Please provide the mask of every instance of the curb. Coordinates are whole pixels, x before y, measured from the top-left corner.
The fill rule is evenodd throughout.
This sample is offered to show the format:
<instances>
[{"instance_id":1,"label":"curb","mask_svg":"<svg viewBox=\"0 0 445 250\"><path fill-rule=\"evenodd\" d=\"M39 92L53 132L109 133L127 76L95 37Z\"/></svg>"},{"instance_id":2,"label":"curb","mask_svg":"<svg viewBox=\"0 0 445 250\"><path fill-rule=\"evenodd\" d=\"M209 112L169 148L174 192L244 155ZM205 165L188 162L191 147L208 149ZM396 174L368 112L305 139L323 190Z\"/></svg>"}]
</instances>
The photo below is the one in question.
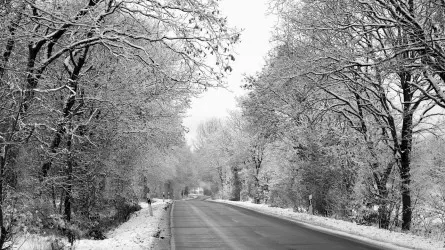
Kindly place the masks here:
<instances>
[{"instance_id":1,"label":"curb","mask_svg":"<svg viewBox=\"0 0 445 250\"><path fill-rule=\"evenodd\" d=\"M171 236L170 239L170 245L172 250L175 250L176 248L174 236L173 218L173 213L175 202L174 200L171 205L170 214L170 232Z\"/></svg>"}]
</instances>

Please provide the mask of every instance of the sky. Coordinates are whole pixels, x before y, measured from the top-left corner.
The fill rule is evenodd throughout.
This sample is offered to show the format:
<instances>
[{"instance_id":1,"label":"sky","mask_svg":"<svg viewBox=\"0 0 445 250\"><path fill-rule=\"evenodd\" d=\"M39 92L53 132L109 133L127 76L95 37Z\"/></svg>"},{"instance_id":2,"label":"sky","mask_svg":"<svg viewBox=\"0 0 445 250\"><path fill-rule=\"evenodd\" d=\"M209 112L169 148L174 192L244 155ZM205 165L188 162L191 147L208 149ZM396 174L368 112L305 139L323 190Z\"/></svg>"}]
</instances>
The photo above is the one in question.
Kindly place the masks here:
<instances>
[{"instance_id":1,"label":"sky","mask_svg":"<svg viewBox=\"0 0 445 250\"><path fill-rule=\"evenodd\" d=\"M244 74L251 75L260 71L265 62L265 58L268 52L272 47L270 42L274 21L273 17L267 14L267 4L268 0L222 0L220 3L220 8L223 15L227 16L229 26L238 28L243 30L240 38L240 42L235 49L235 60L232 73L227 77L227 89L220 88L216 89L210 89L198 97L192 99L191 106L183 120L183 124L189 131L186 135L187 145L192 146L196 136L196 130L199 124L213 117L221 118L228 115L228 111L236 109L236 97L243 95L246 92L240 87L243 83Z\"/></svg>"}]
</instances>

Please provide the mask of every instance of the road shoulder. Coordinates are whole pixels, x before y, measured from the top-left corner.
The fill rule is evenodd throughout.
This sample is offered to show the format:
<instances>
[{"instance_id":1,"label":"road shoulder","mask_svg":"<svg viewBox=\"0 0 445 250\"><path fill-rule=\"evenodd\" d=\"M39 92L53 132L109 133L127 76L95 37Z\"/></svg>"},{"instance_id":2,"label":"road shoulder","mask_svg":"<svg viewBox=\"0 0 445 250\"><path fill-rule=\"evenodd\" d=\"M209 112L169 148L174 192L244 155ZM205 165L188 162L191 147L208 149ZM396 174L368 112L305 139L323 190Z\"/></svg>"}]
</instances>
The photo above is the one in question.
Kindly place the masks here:
<instances>
[{"instance_id":1,"label":"road shoulder","mask_svg":"<svg viewBox=\"0 0 445 250\"><path fill-rule=\"evenodd\" d=\"M173 214L175 203L174 201L170 207L169 215L170 221L170 249L175 250L176 248L176 246L174 236L173 218Z\"/></svg>"},{"instance_id":2,"label":"road shoulder","mask_svg":"<svg viewBox=\"0 0 445 250\"><path fill-rule=\"evenodd\" d=\"M157 230L155 234L153 235L154 237L152 244L149 249L173 249L175 248L171 248L171 239L172 235L171 230L171 213L174 202L171 203L164 207L160 217Z\"/></svg>"}]
</instances>

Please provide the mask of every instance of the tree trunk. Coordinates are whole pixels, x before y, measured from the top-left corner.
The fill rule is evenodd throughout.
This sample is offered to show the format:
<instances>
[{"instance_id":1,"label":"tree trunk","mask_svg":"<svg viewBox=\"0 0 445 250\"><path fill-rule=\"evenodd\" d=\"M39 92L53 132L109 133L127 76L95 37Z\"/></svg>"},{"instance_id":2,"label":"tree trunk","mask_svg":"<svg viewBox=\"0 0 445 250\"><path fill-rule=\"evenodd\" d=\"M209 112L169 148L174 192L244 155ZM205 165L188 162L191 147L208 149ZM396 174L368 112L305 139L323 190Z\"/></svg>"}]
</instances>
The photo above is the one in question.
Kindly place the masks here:
<instances>
[{"instance_id":1,"label":"tree trunk","mask_svg":"<svg viewBox=\"0 0 445 250\"><path fill-rule=\"evenodd\" d=\"M65 189L64 212L64 216L67 223L66 224L67 226L69 225L71 221L72 199L73 177L73 170L74 160L72 156L72 142L71 135L68 135L67 144L67 149L68 153L67 160L66 180ZM68 226L64 229L69 242L72 245L74 241L74 233Z\"/></svg>"},{"instance_id":2,"label":"tree trunk","mask_svg":"<svg viewBox=\"0 0 445 250\"><path fill-rule=\"evenodd\" d=\"M402 230L410 230L411 221L412 213L411 203L410 186L410 166L411 142L412 140L410 131L406 131L410 128L405 128L407 129L402 129L401 158L400 169L400 174L402 181L401 189L402 201ZM405 118L404 120L403 127L409 124L405 124Z\"/></svg>"},{"instance_id":3,"label":"tree trunk","mask_svg":"<svg viewBox=\"0 0 445 250\"><path fill-rule=\"evenodd\" d=\"M383 176L378 174L375 172L373 176L375 182L377 186L378 198L377 203L379 207L378 210L378 216L379 228L387 229L389 228L390 220L390 211L388 211L388 197L389 193L387 188L386 186L388 178L390 172L387 170L384 174ZM377 166L379 166L379 163L375 162L377 163L373 163L373 169L377 169ZM389 165L387 169L393 169Z\"/></svg>"},{"instance_id":4,"label":"tree trunk","mask_svg":"<svg viewBox=\"0 0 445 250\"><path fill-rule=\"evenodd\" d=\"M378 210L379 216L379 228L386 229L390 228L389 227L390 221L388 210L386 204L382 205L381 205Z\"/></svg>"},{"instance_id":5,"label":"tree trunk","mask_svg":"<svg viewBox=\"0 0 445 250\"><path fill-rule=\"evenodd\" d=\"M233 167L232 169L233 175L233 187L232 196L232 200L236 201L240 201L241 183L238 172L238 168L237 167Z\"/></svg>"},{"instance_id":6,"label":"tree trunk","mask_svg":"<svg viewBox=\"0 0 445 250\"><path fill-rule=\"evenodd\" d=\"M400 150L401 159L400 162L400 175L402 182L401 188L402 200L402 230L410 230L412 214L411 204L410 183L410 170L411 156L412 144L413 122L413 113L420 103L420 100L413 104L412 103L413 91L410 85L411 75L409 72L402 72L400 75L403 92L403 113L401 137Z\"/></svg>"},{"instance_id":7,"label":"tree trunk","mask_svg":"<svg viewBox=\"0 0 445 250\"><path fill-rule=\"evenodd\" d=\"M260 204L260 187L258 175L259 175L259 168L256 164L255 168L254 183L254 201L256 204Z\"/></svg>"},{"instance_id":8,"label":"tree trunk","mask_svg":"<svg viewBox=\"0 0 445 250\"><path fill-rule=\"evenodd\" d=\"M3 187L4 187L5 183L5 172L7 157L9 149L9 146L2 144L0 144L0 249L3 249L3 246L6 241L7 238L9 233L6 228L5 226L4 215L3 206L4 206L3 202L5 199L5 195ZM4 139L0 136L0 143L5 143Z\"/></svg>"},{"instance_id":9,"label":"tree trunk","mask_svg":"<svg viewBox=\"0 0 445 250\"><path fill-rule=\"evenodd\" d=\"M260 196L261 192L262 192L260 188L259 173L262 165L263 155L263 148L261 144L259 142L255 147L255 151L253 157L253 161L255 165L254 176L254 188L255 186L254 195L255 193L254 199L256 204L260 204Z\"/></svg>"},{"instance_id":10,"label":"tree trunk","mask_svg":"<svg viewBox=\"0 0 445 250\"><path fill-rule=\"evenodd\" d=\"M66 221L70 222L71 220L71 211L72 195L72 191L73 171L73 163L71 157L68 160L67 169L66 176L67 174L67 179L65 195L64 208L64 214Z\"/></svg>"},{"instance_id":11,"label":"tree trunk","mask_svg":"<svg viewBox=\"0 0 445 250\"><path fill-rule=\"evenodd\" d=\"M0 249L3 249L3 246L6 240L7 234L6 227L5 229L4 222L3 205L3 201L4 195L3 191L4 177L3 179L4 173L5 161L4 154L3 154L1 155L0 156ZM4 145L3 148L5 148Z\"/></svg>"},{"instance_id":12,"label":"tree trunk","mask_svg":"<svg viewBox=\"0 0 445 250\"><path fill-rule=\"evenodd\" d=\"M400 202L397 202L395 215L394 220L394 225L396 228L400 226L399 225L400 220L399 222L400 206Z\"/></svg>"},{"instance_id":13,"label":"tree trunk","mask_svg":"<svg viewBox=\"0 0 445 250\"><path fill-rule=\"evenodd\" d=\"M410 185L410 169L412 145L413 123L413 114L422 101L422 97L413 103L413 95L416 90L417 89L411 86L411 82L415 80L410 71L405 70L399 73L400 81L403 93L403 112L402 125L400 149L400 176L402 180L401 190L402 200L402 230L410 230L412 215ZM402 54L402 58L409 62L416 60L416 51L407 51ZM417 40L413 33L406 33L401 41L405 44L411 44ZM408 7L409 13L413 16L415 16L414 9L414 0L408 0Z\"/></svg>"},{"instance_id":14,"label":"tree trunk","mask_svg":"<svg viewBox=\"0 0 445 250\"><path fill-rule=\"evenodd\" d=\"M377 202L379 206L378 213L378 217L379 227L385 229L389 229L390 219L390 211L388 211L388 191L386 185L393 168L393 164L389 163L383 171L379 169L382 167L379 161L378 153L368 135L368 129L364 117L363 101L359 95L355 94L357 104L358 114L360 118L360 124L361 122L360 131L364 135L364 139L367 145L367 148L371 155L373 160L371 164L371 168L373 172L373 179L377 187L378 196L377 198ZM389 112L388 114L388 121L387 121L391 131L391 135L393 139L393 143L397 145L398 143L396 130L393 118ZM381 105L387 106L386 97L383 91L380 97ZM386 106L385 110L389 110ZM380 79L379 81L380 85L381 83Z\"/></svg>"},{"instance_id":15,"label":"tree trunk","mask_svg":"<svg viewBox=\"0 0 445 250\"><path fill-rule=\"evenodd\" d=\"M78 94L78 80L81 70L85 64L87 55L89 51L89 47L83 48L82 54L79 58L72 69L70 65L66 65L66 69L70 75L70 77L67 85L70 87L71 91L64 106L62 111L63 117L63 121L58 124L56 133L55 133L49 149L51 153L56 153L56 150L59 146L62 140L62 138L66 133L65 125L66 120L72 119L76 114L77 111L72 109L76 103L76 98ZM42 173L41 180L42 182L47 176L49 171L52 166L52 160L49 160L43 164L41 168ZM77 108L81 107L80 103Z\"/></svg>"},{"instance_id":16,"label":"tree trunk","mask_svg":"<svg viewBox=\"0 0 445 250\"><path fill-rule=\"evenodd\" d=\"M57 207L56 200L57 199L56 194L55 187L56 186L52 185L51 190L52 194L50 195L52 195L52 199L53 207L55 212L57 211Z\"/></svg>"}]
</instances>

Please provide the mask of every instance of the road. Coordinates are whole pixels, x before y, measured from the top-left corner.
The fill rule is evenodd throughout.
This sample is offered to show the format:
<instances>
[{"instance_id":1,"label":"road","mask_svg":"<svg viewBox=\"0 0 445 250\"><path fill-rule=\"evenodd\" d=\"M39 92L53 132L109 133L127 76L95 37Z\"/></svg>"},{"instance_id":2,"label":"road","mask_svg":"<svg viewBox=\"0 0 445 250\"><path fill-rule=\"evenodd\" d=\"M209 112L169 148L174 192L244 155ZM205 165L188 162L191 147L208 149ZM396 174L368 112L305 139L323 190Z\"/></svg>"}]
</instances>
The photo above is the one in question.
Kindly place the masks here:
<instances>
[{"instance_id":1,"label":"road","mask_svg":"<svg viewBox=\"0 0 445 250\"><path fill-rule=\"evenodd\" d=\"M193 200L187 201L176 201L172 211L171 225L172 235L172 249L380 249L380 248L337 236L312 230L294 222L289 221L259 213L254 211L225 204L205 201Z\"/></svg>"}]
</instances>

